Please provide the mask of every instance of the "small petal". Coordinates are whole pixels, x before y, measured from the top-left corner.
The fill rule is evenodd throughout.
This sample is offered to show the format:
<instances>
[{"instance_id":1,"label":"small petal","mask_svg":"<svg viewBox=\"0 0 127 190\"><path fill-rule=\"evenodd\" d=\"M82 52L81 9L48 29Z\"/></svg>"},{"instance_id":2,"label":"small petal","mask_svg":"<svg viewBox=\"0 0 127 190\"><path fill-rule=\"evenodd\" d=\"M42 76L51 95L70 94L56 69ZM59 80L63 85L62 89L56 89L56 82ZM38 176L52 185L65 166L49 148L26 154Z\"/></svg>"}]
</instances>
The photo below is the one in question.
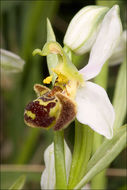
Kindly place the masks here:
<instances>
[{"instance_id":1,"label":"small petal","mask_svg":"<svg viewBox=\"0 0 127 190\"><path fill-rule=\"evenodd\" d=\"M110 102L105 90L101 87L98 85L91 82L86 82L86 83L85 87L81 88L78 90L76 99L77 105L77 110L78 110L77 114L77 118L80 123L85 124L91 127L93 130L109 139L112 138L113 134L114 113L114 110L111 103Z\"/></svg>"},{"instance_id":2,"label":"small petal","mask_svg":"<svg viewBox=\"0 0 127 190\"><path fill-rule=\"evenodd\" d=\"M105 16L103 21L99 32L96 40L93 46L90 54L90 58L88 63L86 67L79 71L84 74L85 80L88 80L93 78L97 75L98 75L103 65L110 57L117 46L121 34L122 28L122 26L119 15L119 9L118 5L116 5L111 8Z\"/></svg>"},{"instance_id":3,"label":"small petal","mask_svg":"<svg viewBox=\"0 0 127 190\"><path fill-rule=\"evenodd\" d=\"M2 49L0 49L1 59L1 67L2 71L9 73L12 73L21 72L23 68L25 62L17 55L9 51Z\"/></svg>"},{"instance_id":4,"label":"small petal","mask_svg":"<svg viewBox=\"0 0 127 190\"><path fill-rule=\"evenodd\" d=\"M60 102L61 107L60 105L61 110L59 112L57 111L59 114L59 115L54 126L53 127L53 128L55 131L65 129L74 119L76 115L76 113L77 111L75 102L73 101L65 95L64 95L61 93L56 93L56 96Z\"/></svg>"},{"instance_id":5,"label":"small petal","mask_svg":"<svg viewBox=\"0 0 127 190\"><path fill-rule=\"evenodd\" d=\"M127 30L125 30L124 32L123 30L122 36L121 34L120 40L117 46L109 60L109 65L112 66L122 63L126 55L126 50L127 36Z\"/></svg>"},{"instance_id":6,"label":"small petal","mask_svg":"<svg viewBox=\"0 0 127 190\"><path fill-rule=\"evenodd\" d=\"M43 172L41 178L41 188L42 190L47 189L53 189L51 190L55 189L55 168L54 151L54 143L50 144L52 145L49 145L47 149L45 150L44 155L45 167L46 167ZM67 178L68 179L71 163L72 157L71 152L68 146L64 140L65 159L66 168Z\"/></svg>"},{"instance_id":7,"label":"small petal","mask_svg":"<svg viewBox=\"0 0 127 190\"><path fill-rule=\"evenodd\" d=\"M68 56L64 50L63 49L58 42L49 42L45 44L42 51L45 55L52 54L50 53L59 55L59 59L58 60L59 62L55 68L53 68L53 70L58 76L58 73L60 73L64 76L70 80L78 80L78 82L83 83L84 80L83 79L82 75L80 74L75 66L70 60Z\"/></svg>"},{"instance_id":8,"label":"small petal","mask_svg":"<svg viewBox=\"0 0 127 190\"><path fill-rule=\"evenodd\" d=\"M89 51L91 48L96 38L96 36L103 18L106 13L108 10L108 8L107 7L99 6L87 6L83 8L74 16L69 25L66 33L64 39L64 44L77 54L83 54Z\"/></svg>"},{"instance_id":9,"label":"small petal","mask_svg":"<svg viewBox=\"0 0 127 190\"><path fill-rule=\"evenodd\" d=\"M52 71L57 74L58 77L60 73L61 74L67 78L69 80L74 80L80 82L82 84L84 82L83 77L78 71L78 70L74 64L73 64L64 50L58 42L50 41L48 42L44 45L44 46L42 50L36 49L35 49L33 53L34 55L38 54L42 56L47 56L51 54L59 55L58 56L58 63L55 68L52 68Z\"/></svg>"}]
</instances>

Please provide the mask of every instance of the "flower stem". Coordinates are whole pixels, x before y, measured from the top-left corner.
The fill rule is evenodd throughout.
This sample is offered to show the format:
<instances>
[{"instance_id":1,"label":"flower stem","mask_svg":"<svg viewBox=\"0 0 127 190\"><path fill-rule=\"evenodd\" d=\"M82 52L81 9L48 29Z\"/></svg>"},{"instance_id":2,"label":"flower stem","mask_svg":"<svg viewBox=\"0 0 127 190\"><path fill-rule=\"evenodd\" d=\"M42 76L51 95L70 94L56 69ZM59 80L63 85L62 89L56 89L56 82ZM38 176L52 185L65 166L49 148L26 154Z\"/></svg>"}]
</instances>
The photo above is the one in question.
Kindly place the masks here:
<instances>
[{"instance_id":1,"label":"flower stem","mask_svg":"<svg viewBox=\"0 0 127 190\"><path fill-rule=\"evenodd\" d=\"M93 132L88 126L81 124L77 121L76 120L75 133L75 141L73 157L71 169L70 175L68 188L71 189L81 180L84 175L86 171L87 164L89 160L91 154L93 141Z\"/></svg>"},{"instance_id":2,"label":"flower stem","mask_svg":"<svg viewBox=\"0 0 127 190\"><path fill-rule=\"evenodd\" d=\"M56 189L67 189L67 180L66 176L65 161L64 146L64 131L56 131L58 132L54 132L54 149L55 159L55 163L56 179Z\"/></svg>"},{"instance_id":3,"label":"flower stem","mask_svg":"<svg viewBox=\"0 0 127 190\"><path fill-rule=\"evenodd\" d=\"M83 128L78 126L79 125L75 124L75 141L73 154L71 166L69 178L68 187L69 188L73 181L74 176L76 168L77 162L79 159L80 153L82 142L82 134ZM77 121L74 122L77 123Z\"/></svg>"},{"instance_id":4,"label":"flower stem","mask_svg":"<svg viewBox=\"0 0 127 190\"><path fill-rule=\"evenodd\" d=\"M79 176L78 174L79 182L85 174L86 172L87 165L91 155L93 142L93 131L89 126L85 125L83 125L83 135L82 144L81 151L80 155L81 155L79 162L79 169L77 173L79 173Z\"/></svg>"},{"instance_id":5,"label":"flower stem","mask_svg":"<svg viewBox=\"0 0 127 190\"><path fill-rule=\"evenodd\" d=\"M106 185L106 169L104 170L93 178L91 182L91 188L94 189L105 189ZM108 72L108 62L106 62L102 69L100 74L95 78L94 82L100 85L101 86L105 89L107 88L107 84ZM98 148L99 148L102 143L104 139L103 136L100 135L95 132L94 133L93 149L93 153L95 153Z\"/></svg>"}]
</instances>

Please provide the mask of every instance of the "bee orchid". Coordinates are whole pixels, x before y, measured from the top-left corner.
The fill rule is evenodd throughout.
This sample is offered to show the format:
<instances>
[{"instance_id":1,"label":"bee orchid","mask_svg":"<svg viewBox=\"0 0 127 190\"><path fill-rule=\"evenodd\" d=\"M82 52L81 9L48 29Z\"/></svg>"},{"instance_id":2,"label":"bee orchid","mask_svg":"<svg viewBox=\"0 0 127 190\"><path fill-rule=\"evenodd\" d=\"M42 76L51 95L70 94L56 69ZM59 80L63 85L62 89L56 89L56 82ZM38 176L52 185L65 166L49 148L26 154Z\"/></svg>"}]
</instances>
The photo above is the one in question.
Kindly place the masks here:
<instances>
[{"instance_id":1,"label":"bee orchid","mask_svg":"<svg viewBox=\"0 0 127 190\"><path fill-rule=\"evenodd\" d=\"M38 49L34 50L33 55L38 54L42 56L46 56L50 54L56 54L58 57L58 63L55 68L52 68L52 70L57 76L54 86L52 90L44 86L40 85L35 85L34 88L36 92L39 97L35 100L27 105L24 116L26 124L33 127L53 128L55 130L61 130L68 126L75 118L81 123L87 125L93 129L93 130L109 139L113 137L113 125L115 116L113 107L111 103L105 90L100 86L92 82L87 81L97 76L105 62L110 58L119 41L120 36L122 31L122 27L121 22L119 16L119 7L116 5L108 11L103 20L95 42L91 49L90 56L89 60L87 65L79 71L77 69L71 61L66 53L59 43L55 42L47 42L44 46L42 50ZM48 77L42 82L49 84L52 80L52 75Z\"/></svg>"}]
</instances>

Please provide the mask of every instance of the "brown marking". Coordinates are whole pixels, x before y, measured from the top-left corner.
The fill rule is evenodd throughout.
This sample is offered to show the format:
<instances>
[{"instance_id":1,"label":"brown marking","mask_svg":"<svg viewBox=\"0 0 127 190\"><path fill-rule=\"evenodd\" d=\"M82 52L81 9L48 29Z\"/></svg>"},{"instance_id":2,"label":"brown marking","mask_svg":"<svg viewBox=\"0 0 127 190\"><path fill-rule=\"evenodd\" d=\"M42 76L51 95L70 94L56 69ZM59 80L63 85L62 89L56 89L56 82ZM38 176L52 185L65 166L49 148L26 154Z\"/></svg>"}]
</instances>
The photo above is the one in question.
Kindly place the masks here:
<instances>
[{"instance_id":1,"label":"brown marking","mask_svg":"<svg viewBox=\"0 0 127 190\"><path fill-rule=\"evenodd\" d=\"M49 116L50 110L51 108L55 107L56 103L55 102L51 102L45 106L41 105L40 105L39 101L34 101L36 102L31 102L26 106L26 110L30 111L36 115L35 119L30 118L32 117L27 116L26 112L24 115L24 119L27 125L34 127L39 127L48 128L56 118L54 116L52 117Z\"/></svg>"},{"instance_id":2,"label":"brown marking","mask_svg":"<svg viewBox=\"0 0 127 190\"><path fill-rule=\"evenodd\" d=\"M56 123L53 128L54 128L55 131L60 130L66 127L68 127L66 126L70 124L75 117L76 115L76 106L74 102L66 96L64 96L64 95L60 93L56 93L56 95L60 101L62 108L61 107L61 112L56 122Z\"/></svg>"},{"instance_id":3,"label":"brown marking","mask_svg":"<svg viewBox=\"0 0 127 190\"><path fill-rule=\"evenodd\" d=\"M48 93L47 93L42 96L38 98L40 99L44 102L46 102L51 101L55 99L55 96L49 96Z\"/></svg>"},{"instance_id":4,"label":"brown marking","mask_svg":"<svg viewBox=\"0 0 127 190\"><path fill-rule=\"evenodd\" d=\"M51 97L55 95L56 93L61 92L63 91L61 87L57 86L54 86L52 90L48 93L47 92L47 96Z\"/></svg>"},{"instance_id":5,"label":"brown marking","mask_svg":"<svg viewBox=\"0 0 127 190\"><path fill-rule=\"evenodd\" d=\"M39 84L35 84L34 86L34 90L38 96L42 96L43 94L51 91L50 89L44 86Z\"/></svg>"}]
</instances>

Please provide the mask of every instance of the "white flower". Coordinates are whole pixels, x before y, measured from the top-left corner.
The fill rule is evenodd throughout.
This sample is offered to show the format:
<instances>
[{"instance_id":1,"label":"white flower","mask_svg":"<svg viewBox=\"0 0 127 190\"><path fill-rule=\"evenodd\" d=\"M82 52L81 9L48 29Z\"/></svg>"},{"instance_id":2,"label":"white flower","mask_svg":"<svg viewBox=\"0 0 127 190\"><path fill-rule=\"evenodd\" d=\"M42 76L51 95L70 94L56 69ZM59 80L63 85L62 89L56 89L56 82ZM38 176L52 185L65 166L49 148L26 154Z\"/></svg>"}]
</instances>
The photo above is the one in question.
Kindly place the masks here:
<instances>
[{"instance_id":1,"label":"white flower","mask_svg":"<svg viewBox=\"0 0 127 190\"><path fill-rule=\"evenodd\" d=\"M73 17L67 29L67 31L64 38L64 44L67 46L76 53L79 54L83 54L89 51L91 48L95 40L102 21L104 16L108 10L108 8L107 7L99 6L87 6L83 8Z\"/></svg>"},{"instance_id":2,"label":"white flower","mask_svg":"<svg viewBox=\"0 0 127 190\"><path fill-rule=\"evenodd\" d=\"M91 82L87 82L87 80L91 79L98 75L103 65L112 54L114 50L117 46L118 40L119 40L122 28L120 20L118 14L119 8L116 4L112 9L110 9L104 18L99 32L96 40L91 50L89 61L87 65L82 69L79 72L83 74L85 82L85 86L81 88L79 88L77 92L76 99L78 111L76 116L79 122L89 125L91 128L100 134L105 136L107 138L112 138L113 134L113 126L115 114L114 115L114 110L112 106L104 89L98 85Z\"/></svg>"},{"instance_id":3,"label":"white flower","mask_svg":"<svg viewBox=\"0 0 127 190\"><path fill-rule=\"evenodd\" d=\"M82 73L84 73L86 81L87 80L93 78L99 73L103 65L110 57L114 51L118 44L122 30L122 25L118 14L119 12L119 8L116 4L112 9L110 9L104 18L99 32L97 36L97 38L91 50L89 61L86 67L81 70Z\"/></svg>"},{"instance_id":4,"label":"white flower","mask_svg":"<svg viewBox=\"0 0 127 190\"><path fill-rule=\"evenodd\" d=\"M2 49L0 49L1 59L1 67L2 71L7 72L11 73L10 72L14 73L22 71L24 64L25 63L24 60L23 60L17 55L9 51Z\"/></svg>"},{"instance_id":5,"label":"white flower","mask_svg":"<svg viewBox=\"0 0 127 190\"><path fill-rule=\"evenodd\" d=\"M55 179L56 181L55 172L55 168L54 151L54 143L52 143L52 144L48 146L44 153L44 156L45 168L42 174L41 179L41 189L43 190L47 190L49 189L54 190L55 188ZM69 173L71 165L72 157L71 152L68 146L64 140L65 161L66 171L67 177L67 181L69 177ZM90 189L89 185L87 184L86 186L82 188L82 190L89 189Z\"/></svg>"},{"instance_id":6,"label":"white flower","mask_svg":"<svg viewBox=\"0 0 127 190\"><path fill-rule=\"evenodd\" d=\"M61 96L65 99L70 99L66 105L61 104L61 99L59 99L61 106L61 110L57 111L61 117L61 120L58 116L58 120L56 120L56 124L53 125L54 130L59 130L66 126L76 117L79 122L83 124L87 125L93 129L93 130L109 139L113 137L113 126L115 115L113 107L110 101L106 92L103 88L98 85L87 81L97 76L101 70L102 67L106 61L110 58L118 44L122 30L122 25L119 16L119 7L115 4L108 12L105 16L102 23L95 42L91 50L88 64L82 69L79 72L69 58L63 50L61 46L56 42L50 42L46 43L42 50L36 49L34 52L35 55L37 53L43 56L45 56L51 53L58 54L59 61L56 67L51 69L57 74L56 86L62 87L62 91ZM63 108L70 104L73 110L65 109ZM52 77L51 76L44 81L50 82ZM74 117L70 117L72 114L73 112ZM75 110L75 103L77 108ZM57 94L55 95L59 98Z\"/></svg>"}]
</instances>

